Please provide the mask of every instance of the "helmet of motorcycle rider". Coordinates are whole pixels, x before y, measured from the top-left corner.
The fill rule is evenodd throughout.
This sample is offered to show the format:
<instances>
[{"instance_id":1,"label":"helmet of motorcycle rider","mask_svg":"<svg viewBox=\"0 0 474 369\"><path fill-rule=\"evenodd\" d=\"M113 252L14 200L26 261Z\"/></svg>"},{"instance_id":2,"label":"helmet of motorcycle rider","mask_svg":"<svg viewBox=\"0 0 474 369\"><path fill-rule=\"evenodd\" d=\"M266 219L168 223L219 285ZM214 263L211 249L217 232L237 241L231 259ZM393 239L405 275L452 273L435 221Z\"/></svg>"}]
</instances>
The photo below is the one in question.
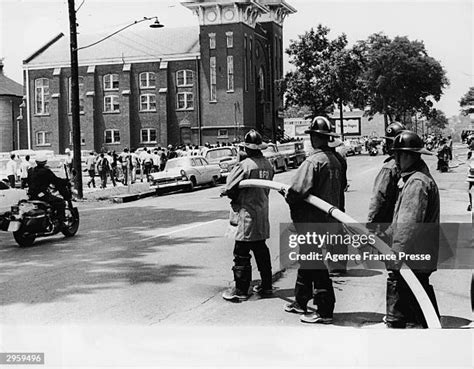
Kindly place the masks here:
<instances>
[{"instance_id":1,"label":"helmet of motorcycle rider","mask_svg":"<svg viewBox=\"0 0 474 369\"><path fill-rule=\"evenodd\" d=\"M408 130L404 130L397 135L395 139L393 144L392 151L396 152L399 151L405 151L429 155L433 155L433 153L424 148L423 140L414 132Z\"/></svg>"},{"instance_id":2,"label":"helmet of motorcycle rider","mask_svg":"<svg viewBox=\"0 0 474 369\"><path fill-rule=\"evenodd\" d=\"M37 164L38 165L43 165L43 166L47 163L47 159L46 155L42 154L40 154L36 156L35 161Z\"/></svg>"},{"instance_id":3,"label":"helmet of motorcycle rider","mask_svg":"<svg viewBox=\"0 0 474 369\"><path fill-rule=\"evenodd\" d=\"M251 129L245 136L244 141L244 147L245 147L252 150L262 150L266 148L267 148L267 144L263 142L263 140L261 134L255 130Z\"/></svg>"},{"instance_id":4,"label":"helmet of motorcycle rider","mask_svg":"<svg viewBox=\"0 0 474 369\"><path fill-rule=\"evenodd\" d=\"M402 123L398 122L392 122L386 129L386 136L382 136L386 139L391 140L393 141L398 134L403 131L407 129L406 128Z\"/></svg>"},{"instance_id":5,"label":"helmet of motorcycle rider","mask_svg":"<svg viewBox=\"0 0 474 369\"><path fill-rule=\"evenodd\" d=\"M332 137L339 137L339 135L333 132L332 133L332 128L330 123L328 119L322 116L316 116L312 121L308 129L303 132L305 133L314 134Z\"/></svg>"}]
</instances>

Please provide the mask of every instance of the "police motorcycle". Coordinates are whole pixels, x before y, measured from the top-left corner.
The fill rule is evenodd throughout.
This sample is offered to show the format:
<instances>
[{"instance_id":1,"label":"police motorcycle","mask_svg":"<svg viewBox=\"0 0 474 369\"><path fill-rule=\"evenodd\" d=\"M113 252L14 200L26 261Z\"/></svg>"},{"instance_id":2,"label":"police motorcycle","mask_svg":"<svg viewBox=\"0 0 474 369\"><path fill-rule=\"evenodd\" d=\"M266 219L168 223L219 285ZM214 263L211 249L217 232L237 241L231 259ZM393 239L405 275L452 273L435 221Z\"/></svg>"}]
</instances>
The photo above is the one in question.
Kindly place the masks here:
<instances>
[{"instance_id":1,"label":"police motorcycle","mask_svg":"<svg viewBox=\"0 0 474 369\"><path fill-rule=\"evenodd\" d=\"M12 232L15 240L20 247L30 247L38 237L46 237L55 235L61 232L65 237L72 237L77 233L79 226L79 213L77 208L73 206L71 198L72 192L69 180L65 190L68 200L64 200L66 204L64 221L60 221L57 212L49 203L38 200L20 200L16 206L12 206L10 211L0 216L0 230ZM52 184L49 189L53 194L56 190Z\"/></svg>"}]
</instances>

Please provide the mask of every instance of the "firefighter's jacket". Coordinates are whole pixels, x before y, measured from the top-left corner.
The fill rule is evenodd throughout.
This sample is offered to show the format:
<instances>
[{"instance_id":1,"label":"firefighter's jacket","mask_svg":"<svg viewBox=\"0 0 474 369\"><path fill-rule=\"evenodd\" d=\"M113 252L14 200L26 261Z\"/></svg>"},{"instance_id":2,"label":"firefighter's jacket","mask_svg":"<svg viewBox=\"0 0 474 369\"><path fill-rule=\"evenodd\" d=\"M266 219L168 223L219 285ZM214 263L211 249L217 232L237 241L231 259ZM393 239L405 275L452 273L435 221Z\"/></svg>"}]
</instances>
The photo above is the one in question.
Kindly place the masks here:
<instances>
[{"instance_id":1,"label":"firefighter's jacket","mask_svg":"<svg viewBox=\"0 0 474 369\"><path fill-rule=\"evenodd\" d=\"M258 241L268 239L270 235L269 214L269 189L251 188L238 189L240 181L247 179L255 179L272 180L274 175L273 169L270 163L262 154L256 157L248 157L235 166L227 178L226 185L223 192L231 199L231 210L230 221L232 225L237 227L235 236L235 240L240 241Z\"/></svg>"},{"instance_id":2,"label":"firefighter's jacket","mask_svg":"<svg viewBox=\"0 0 474 369\"><path fill-rule=\"evenodd\" d=\"M420 159L409 170L401 173L401 178L399 182L400 193L396 203L391 227L392 239L392 250L397 253L402 252L415 255L425 255L429 254L431 260L427 262L417 261L407 261L407 263L412 269L419 270L432 271L436 270L439 251L439 232L440 210L440 201L438 188L436 183L432 177L424 161Z\"/></svg>"},{"instance_id":3,"label":"firefighter's jacket","mask_svg":"<svg viewBox=\"0 0 474 369\"><path fill-rule=\"evenodd\" d=\"M398 183L400 179L400 171L396 165L394 157L390 157L385 160L382 168L376 177L373 188L373 192L369 207L368 223L382 223L386 224L385 229L392 222L394 210L398 192Z\"/></svg>"},{"instance_id":4,"label":"firefighter's jacket","mask_svg":"<svg viewBox=\"0 0 474 369\"><path fill-rule=\"evenodd\" d=\"M338 208L343 206L343 192L345 185L345 175L342 164L332 149L326 146L314 150L310 156L305 160L297 170L286 198L287 201L290 206L291 216L294 223L322 223L333 222L332 218L322 211L303 201L307 196L311 194L321 199Z\"/></svg>"}]
</instances>

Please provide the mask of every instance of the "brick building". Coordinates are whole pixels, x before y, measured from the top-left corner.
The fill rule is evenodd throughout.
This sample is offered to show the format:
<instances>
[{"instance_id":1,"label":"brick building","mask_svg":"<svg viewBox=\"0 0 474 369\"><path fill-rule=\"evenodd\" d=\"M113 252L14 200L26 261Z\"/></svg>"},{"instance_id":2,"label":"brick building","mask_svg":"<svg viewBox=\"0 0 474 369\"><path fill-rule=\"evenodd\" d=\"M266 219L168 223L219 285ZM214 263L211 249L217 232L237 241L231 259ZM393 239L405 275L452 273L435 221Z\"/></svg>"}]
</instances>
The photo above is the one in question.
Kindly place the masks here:
<instances>
[{"instance_id":1,"label":"brick building","mask_svg":"<svg viewBox=\"0 0 474 369\"><path fill-rule=\"evenodd\" d=\"M84 150L121 150L125 147L133 147L188 143L202 144L206 142L229 141L241 138L249 129L256 128L269 139L274 139L283 123L282 114L283 104L277 81L283 78L283 47L282 40L283 22L286 16L297 11L283 0L222 0L216 1L196 0L181 2L198 17L200 27L149 29L133 27L92 47L79 50L79 68L81 137ZM60 153L71 146L72 136L70 106L70 73L69 40L59 35L26 60L23 64L28 105L28 123L33 149L48 148ZM100 35L89 36L79 35L79 46L84 47L101 38Z\"/></svg>"},{"instance_id":2,"label":"brick building","mask_svg":"<svg viewBox=\"0 0 474 369\"><path fill-rule=\"evenodd\" d=\"M0 152L8 152L19 149L27 148L26 126L22 124L21 115L21 105L23 101L23 89L22 85L5 76L3 72L3 60L0 59Z\"/></svg>"}]
</instances>

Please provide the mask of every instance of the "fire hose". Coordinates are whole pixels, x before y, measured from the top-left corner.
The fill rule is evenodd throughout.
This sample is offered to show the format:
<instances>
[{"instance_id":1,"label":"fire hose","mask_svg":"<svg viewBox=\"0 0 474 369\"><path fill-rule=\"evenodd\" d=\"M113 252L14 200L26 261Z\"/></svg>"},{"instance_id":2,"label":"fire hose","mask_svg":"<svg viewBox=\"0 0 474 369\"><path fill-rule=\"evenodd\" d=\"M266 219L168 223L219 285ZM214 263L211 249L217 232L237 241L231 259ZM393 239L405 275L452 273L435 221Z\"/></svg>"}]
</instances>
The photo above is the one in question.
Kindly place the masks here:
<instances>
[{"instance_id":1,"label":"fire hose","mask_svg":"<svg viewBox=\"0 0 474 369\"><path fill-rule=\"evenodd\" d=\"M441 325L433 305L426 292L410 268L404 263L400 271L400 273L413 293L424 315L428 328L441 328ZM345 213L321 199L310 194L304 201L323 211L331 216L335 219L344 224L349 231L355 234L365 234L369 232L366 228L359 224L351 217ZM287 191L289 186L282 183L266 180L254 180L253 179L240 181L239 188L250 188L254 187L261 188L270 189L278 191ZM383 241L379 237L375 237L376 244L372 245L379 253L387 255L394 254L390 247Z\"/></svg>"}]
</instances>

